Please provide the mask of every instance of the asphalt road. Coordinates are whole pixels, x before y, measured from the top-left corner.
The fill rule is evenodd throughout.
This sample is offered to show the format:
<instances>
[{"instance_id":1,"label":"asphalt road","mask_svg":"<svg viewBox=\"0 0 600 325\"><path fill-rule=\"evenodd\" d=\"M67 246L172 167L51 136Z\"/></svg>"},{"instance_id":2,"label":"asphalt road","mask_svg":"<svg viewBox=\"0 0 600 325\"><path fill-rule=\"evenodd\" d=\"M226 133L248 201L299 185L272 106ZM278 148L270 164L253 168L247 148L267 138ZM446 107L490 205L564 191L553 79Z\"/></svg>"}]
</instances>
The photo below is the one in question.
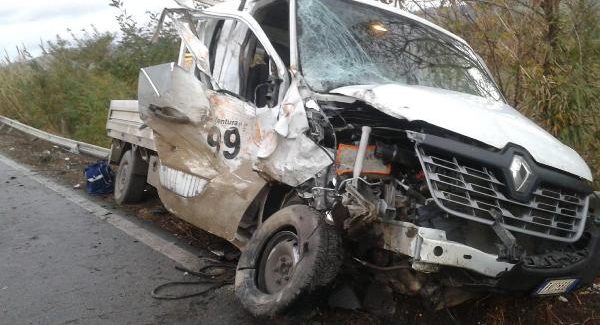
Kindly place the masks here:
<instances>
[{"instance_id":1,"label":"asphalt road","mask_svg":"<svg viewBox=\"0 0 600 325\"><path fill-rule=\"evenodd\" d=\"M174 269L175 262L37 182L21 171L0 162L0 324L247 324L256 322L237 304L231 286L217 290L205 297L176 301L161 301L153 299L150 295L151 290L160 284L174 280L184 280L182 274Z\"/></svg>"}]
</instances>

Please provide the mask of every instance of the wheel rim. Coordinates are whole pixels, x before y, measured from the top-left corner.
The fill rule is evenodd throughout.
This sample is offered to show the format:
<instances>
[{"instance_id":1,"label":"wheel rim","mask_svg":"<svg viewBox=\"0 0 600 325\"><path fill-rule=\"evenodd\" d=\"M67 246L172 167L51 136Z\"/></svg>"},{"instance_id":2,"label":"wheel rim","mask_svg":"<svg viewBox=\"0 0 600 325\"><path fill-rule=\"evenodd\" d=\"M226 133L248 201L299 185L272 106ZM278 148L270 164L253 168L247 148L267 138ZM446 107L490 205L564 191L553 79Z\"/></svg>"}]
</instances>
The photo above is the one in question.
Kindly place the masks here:
<instances>
[{"instance_id":1,"label":"wheel rim","mask_svg":"<svg viewBox=\"0 0 600 325\"><path fill-rule=\"evenodd\" d=\"M127 161L124 161L122 165L120 166L119 167L115 189L115 193L119 195L121 194L127 183L127 177L128 173L129 165Z\"/></svg>"},{"instance_id":2,"label":"wheel rim","mask_svg":"<svg viewBox=\"0 0 600 325\"><path fill-rule=\"evenodd\" d=\"M258 275L258 286L260 290L270 294L275 293L280 291L291 282L299 259L298 238L296 234L290 231L281 231L274 235L269 241L265 247L259 264Z\"/></svg>"}]
</instances>

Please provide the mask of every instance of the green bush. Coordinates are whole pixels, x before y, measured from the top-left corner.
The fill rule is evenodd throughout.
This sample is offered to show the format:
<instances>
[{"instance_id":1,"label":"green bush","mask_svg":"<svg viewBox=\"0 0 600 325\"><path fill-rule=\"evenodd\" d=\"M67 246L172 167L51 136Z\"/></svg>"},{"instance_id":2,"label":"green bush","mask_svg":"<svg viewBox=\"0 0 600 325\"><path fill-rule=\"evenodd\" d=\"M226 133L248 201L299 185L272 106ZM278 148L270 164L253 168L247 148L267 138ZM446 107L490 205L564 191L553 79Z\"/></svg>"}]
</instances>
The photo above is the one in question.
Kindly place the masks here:
<instances>
[{"instance_id":1,"label":"green bush","mask_svg":"<svg viewBox=\"0 0 600 325\"><path fill-rule=\"evenodd\" d=\"M425 11L420 13L465 38L486 61L508 100L514 107L581 154L593 170L596 188L600 188L600 103L598 99L600 93L600 3L596 0L546 0L532 1L510 0L482 1L450 1L432 15Z\"/></svg>"},{"instance_id":2,"label":"green bush","mask_svg":"<svg viewBox=\"0 0 600 325\"><path fill-rule=\"evenodd\" d=\"M177 39L168 25L159 36L157 42L151 42L157 21L155 14L151 14L149 24L141 26L130 17L122 8L122 2L113 2L113 6L121 11L117 18L121 28L120 37L109 33L103 33L94 29L80 37L72 35L69 40L61 38L45 43L40 57L34 59L25 49L21 49L19 58L13 61L6 57L0 67L0 114L17 119L32 126L79 140L104 146L109 146L110 142L105 129L107 114L111 99L136 99L138 74L141 67L172 61L176 58L178 47Z\"/></svg>"}]
</instances>

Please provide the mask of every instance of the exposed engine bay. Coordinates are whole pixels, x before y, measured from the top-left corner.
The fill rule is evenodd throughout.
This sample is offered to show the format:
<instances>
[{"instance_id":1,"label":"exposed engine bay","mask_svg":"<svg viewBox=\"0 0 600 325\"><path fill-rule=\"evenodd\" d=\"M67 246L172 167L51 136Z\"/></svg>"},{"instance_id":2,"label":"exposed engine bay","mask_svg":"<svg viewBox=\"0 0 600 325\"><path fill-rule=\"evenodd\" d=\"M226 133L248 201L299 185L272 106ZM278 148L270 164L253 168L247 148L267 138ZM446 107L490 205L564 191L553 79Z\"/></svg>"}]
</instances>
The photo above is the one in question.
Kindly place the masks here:
<instances>
[{"instance_id":1,"label":"exposed engine bay","mask_svg":"<svg viewBox=\"0 0 600 325\"><path fill-rule=\"evenodd\" d=\"M458 288L505 290L497 287L502 275L524 266L533 269L548 269L566 267L583 261L589 254L587 247L596 227L585 224L589 202L578 183L569 189L559 189L541 184L533 192L531 201L511 199L504 175L497 169L483 165L478 157L467 157L460 147L471 147L471 154L494 150L480 143L423 123L411 123L393 118L361 102L323 101L308 105L309 136L331 154L335 163L312 179L296 188L298 195L316 209L323 212L344 234L354 262L373 271L377 279L399 293L426 296L437 309L458 304L473 297L472 291L463 291ZM447 147L427 141L427 137L447 143ZM458 146L459 161L454 155L452 145Z\"/></svg>"}]
</instances>

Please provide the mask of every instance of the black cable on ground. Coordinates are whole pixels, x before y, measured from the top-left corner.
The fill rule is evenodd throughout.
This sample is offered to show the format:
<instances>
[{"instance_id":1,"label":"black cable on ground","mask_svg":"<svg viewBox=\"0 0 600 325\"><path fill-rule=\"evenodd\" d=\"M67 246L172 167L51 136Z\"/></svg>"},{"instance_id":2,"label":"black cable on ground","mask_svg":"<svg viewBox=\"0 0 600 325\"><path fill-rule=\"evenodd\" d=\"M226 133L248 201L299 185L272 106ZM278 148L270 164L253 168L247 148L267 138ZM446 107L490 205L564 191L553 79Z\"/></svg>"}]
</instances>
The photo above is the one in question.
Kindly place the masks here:
<instances>
[{"instance_id":1,"label":"black cable on ground","mask_svg":"<svg viewBox=\"0 0 600 325\"><path fill-rule=\"evenodd\" d=\"M182 267L176 266L174 267L180 271L184 272L201 279L197 281L176 281L163 284L155 288L151 293L153 298L161 300L177 300L200 296L204 295L220 287L234 283L236 265L231 263L209 258L203 258L208 264L196 271L192 271ZM206 289L189 294L179 295L162 295L158 293L168 288L188 286L192 286L194 285L209 285Z\"/></svg>"}]
</instances>

